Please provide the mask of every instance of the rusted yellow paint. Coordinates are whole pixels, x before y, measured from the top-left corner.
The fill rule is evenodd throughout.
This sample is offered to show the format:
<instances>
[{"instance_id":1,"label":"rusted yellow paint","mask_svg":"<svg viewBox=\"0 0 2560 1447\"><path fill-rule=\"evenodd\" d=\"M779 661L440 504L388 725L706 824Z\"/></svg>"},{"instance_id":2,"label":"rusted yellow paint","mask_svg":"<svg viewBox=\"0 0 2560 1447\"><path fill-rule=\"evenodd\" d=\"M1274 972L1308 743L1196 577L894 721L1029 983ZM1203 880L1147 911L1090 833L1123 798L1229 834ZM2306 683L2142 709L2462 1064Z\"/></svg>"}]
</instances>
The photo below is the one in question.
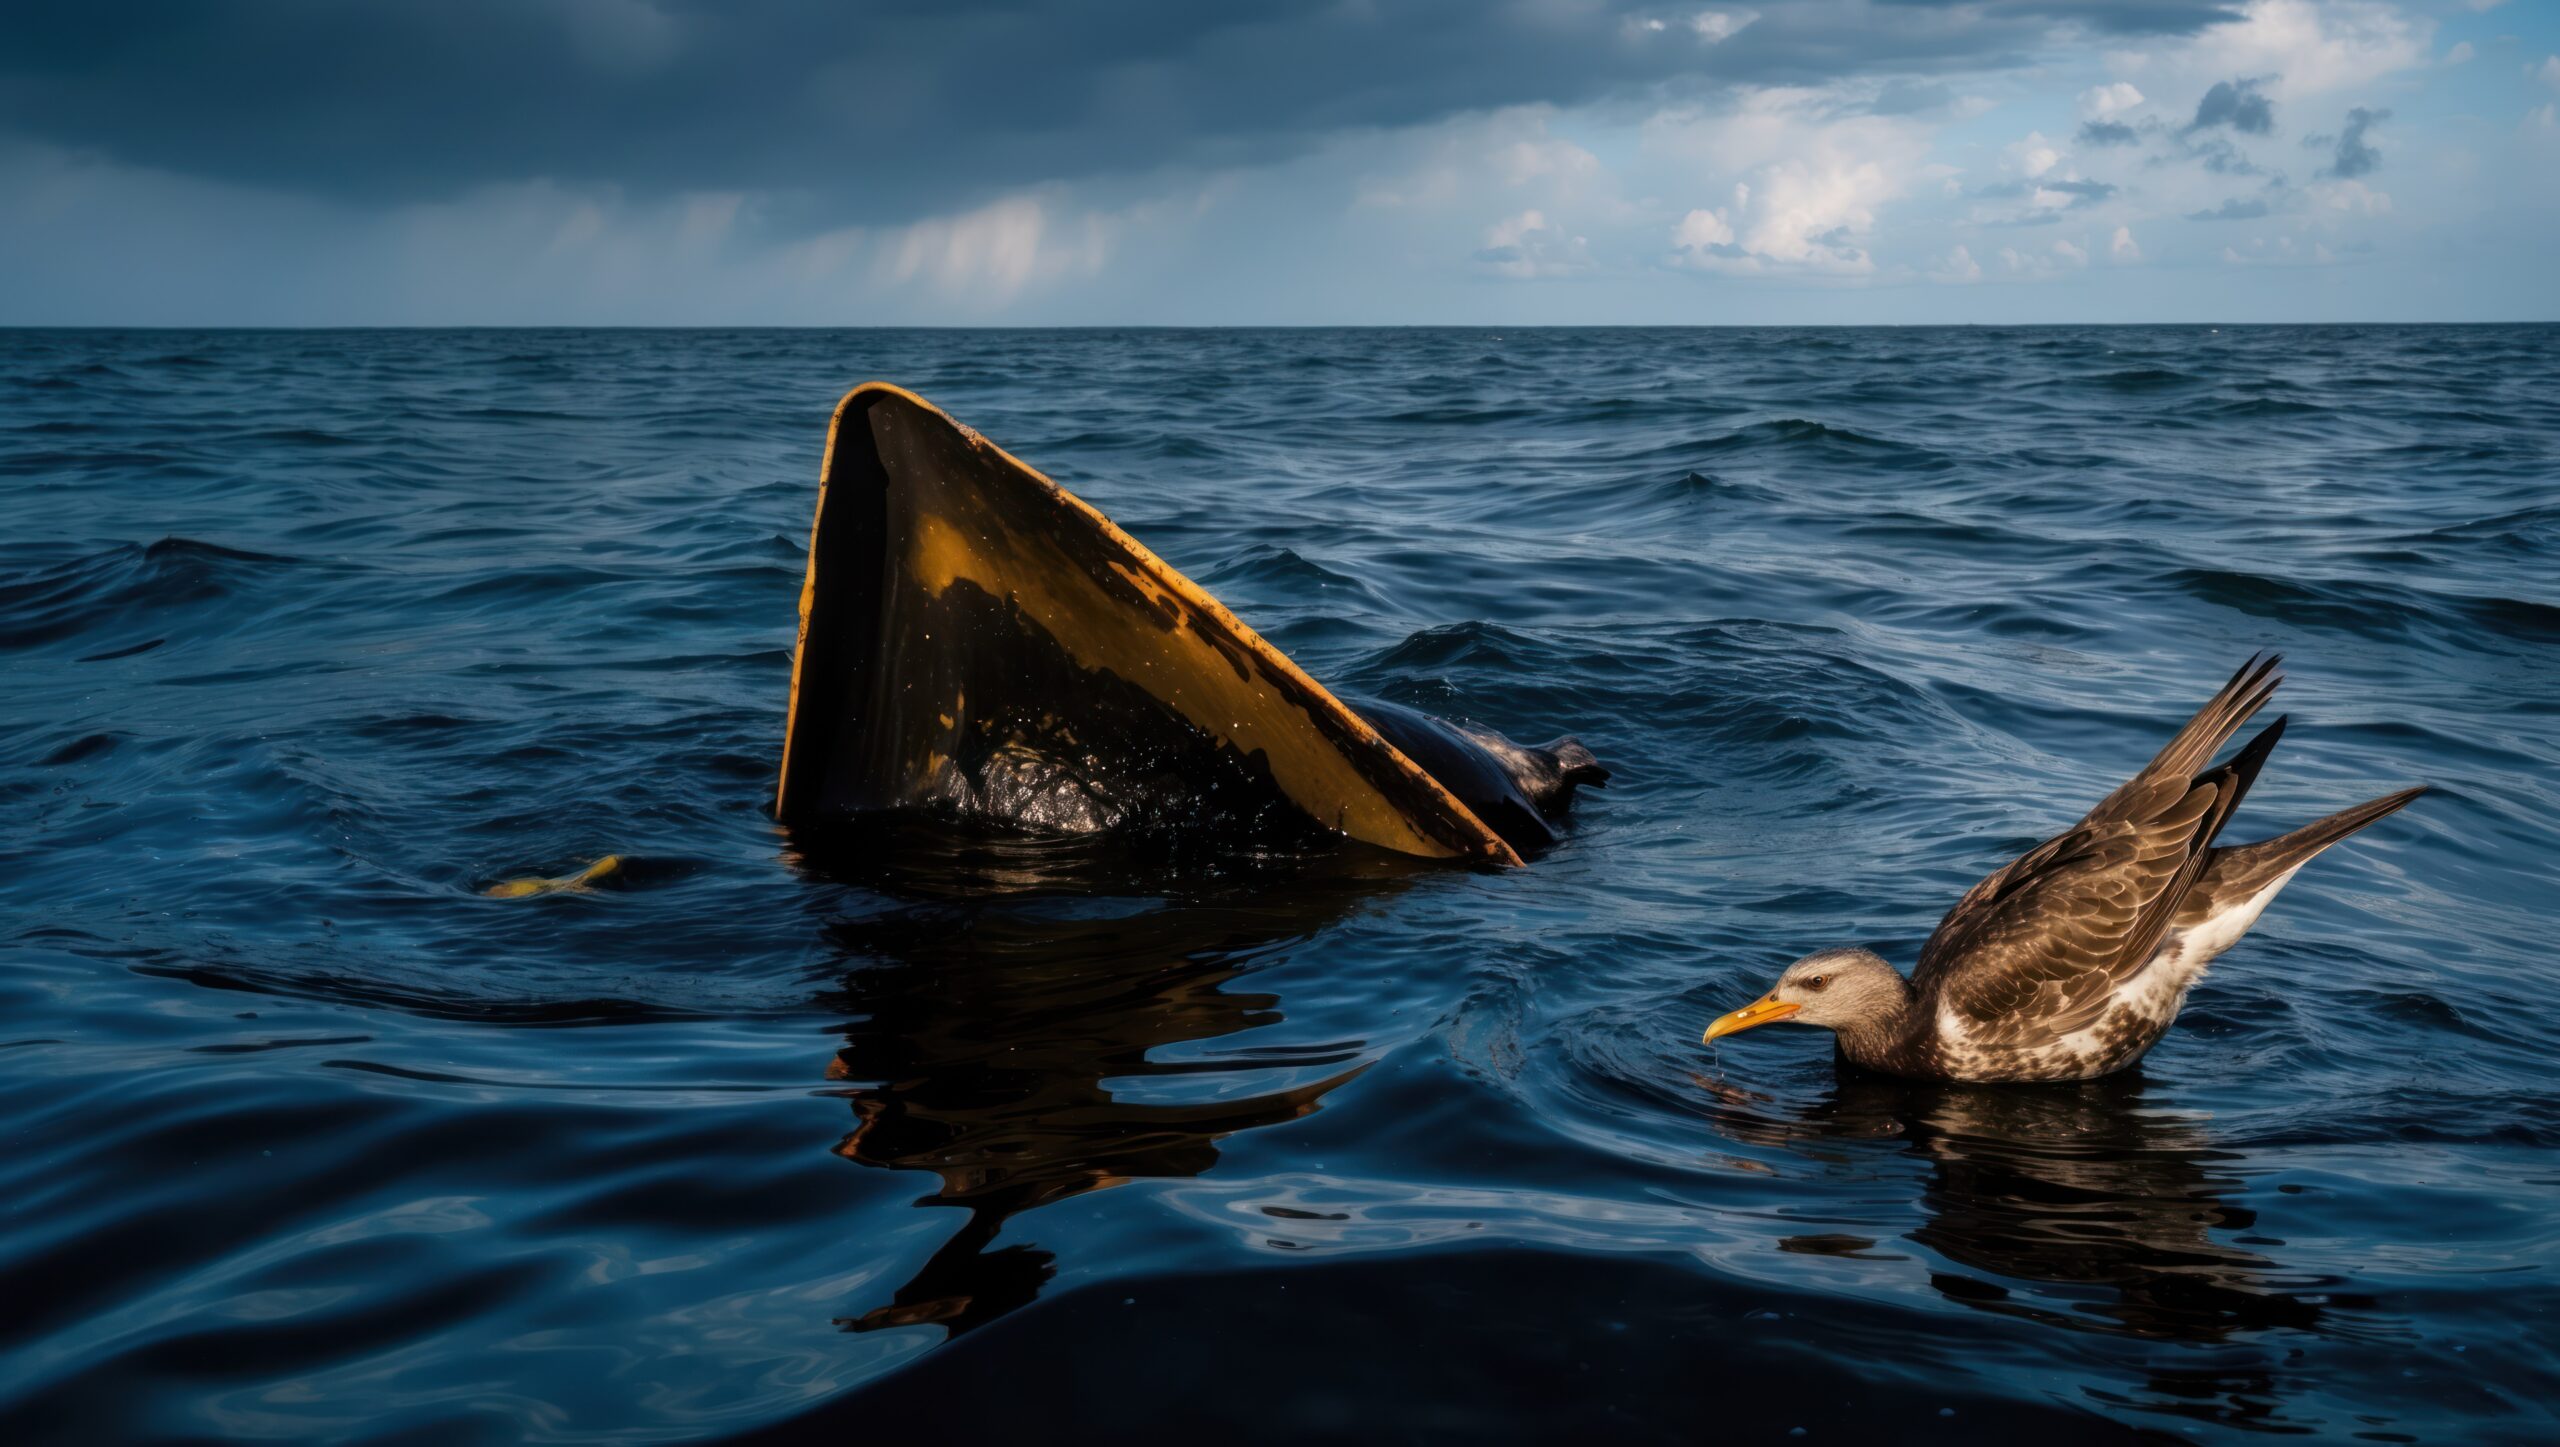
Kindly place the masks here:
<instances>
[{"instance_id":1,"label":"rusted yellow paint","mask_svg":"<svg viewBox=\"0 0 2560 1447\"><path fill-rule=\"evenodd\" d=\"M936 489L907 516L907 578L937 595L962 579L1036 617L1079 666L1145 683L1160 700L1213 738L1265 759L1276 784L1311 815L1356 839L1408 854L1442 858L1460 854L1515 866L1519 856L1454 796L1216 600L1081 500L906 390L874 381L847 393L831 424L827 458L832 473L843 420L868 398L885 395L910 405L874 413L875 436L922 419L953 430L967 447L1046 495L1062 510L1061 525L1094 534L1111 555L1104 563L1142 602L1104 605L1086 568L1053 537L1007 524L968 486ZM796 729L817 581L817 526L823 526L828 478L822 477L794 662L790 722ZM1402 776L1406 800L1391 799L1345 751L1356 746ZM1290 682L1302 698L1286 699L1263 685L1265 677ZM786 732L782 779L790 779L793 740Z\"/></svg>"},{"instance_id":2,"label":"rusted yellow paint","mask_svg":"<svg viewBox=\"0 0 2560 1447\"><path fill-rule=\"evenodd\" d=\"M916 518L910 545L910 572L932 592L938 595L954 582L965 578L985 586L1000 570L991 565L951 523L937 516L923 515Z\"/></svg>"}]
</instances>

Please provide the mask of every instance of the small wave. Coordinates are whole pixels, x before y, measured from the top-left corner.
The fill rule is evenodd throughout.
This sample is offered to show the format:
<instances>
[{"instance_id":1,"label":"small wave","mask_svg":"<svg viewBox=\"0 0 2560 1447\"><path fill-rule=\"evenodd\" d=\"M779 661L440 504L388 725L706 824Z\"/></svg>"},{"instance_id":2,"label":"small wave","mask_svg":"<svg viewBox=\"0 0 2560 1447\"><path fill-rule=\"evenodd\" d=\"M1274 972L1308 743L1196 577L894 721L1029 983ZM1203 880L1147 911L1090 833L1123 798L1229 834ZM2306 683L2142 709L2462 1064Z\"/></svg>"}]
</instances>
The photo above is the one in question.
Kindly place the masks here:
<instances>
[{"instance_id":1,"label":"small wave","mask_svg":"<svg viewBox=\"0 0 2560 1447\"><path fill-rule=\"evenodd\" d=\"M84 661L104 661L147 651L165 637L164 622L173 613L200 609L254 588L262 576L296 565L295 559L174 536L146 545L124 544L64 561L19 582L0 582L0 649L28 648L115 629L148 629L152 639L94 650Z\"/></svg>"},{"instance_id":2,"label":"small wave","mask_svg":"<svg viewBox=\"0 0 2560 1447\"><path fill-rule=\"evenodd\" d=\"M2210 416L2226 420L2240 420L2285 417L2306 417L2327 415L2333 409L2315 403L2277 398L2258 397L2227 401L2206 409Z\"/></svg>"},{"instance_id":3,"label":"small wave","mask_svg":"<svg viewBox=\"0 0 2560 1447\"><path fill-rule=\"evenodd\" d=\"M1465 668L1518 672L1527 677L1537 676L1527 666L1550 659L1554 651L1532 639L1489 622L1471 621L1421 630L1360 666L1363 674L1372 674Z\"/></svg>"},{"instance_id":4,"label":"small wave","mask_svg":"<svg viewBox=\"0 0 2560 1447\"><path fill-rule=\"evenodd\" d=\"M185 537L167 536L146 546L142 551L144 559L165 564L195 559L219 560L224 562L269 565L291 564L299 560L288 556L253 551Z\"/></svg>"},{"instance_id":5,"label":"small wave","mask_svg":"<svg viewBox=\"0 0 2560 1447\"><path fill-rule=\"evenodd\" d=\"M39 761L39 767L62 767L100 757L112 751L120 741L118 735L111 733L93 733L77 739L55 750Z\"/></svg>"},{"instance_id":6,"label":"small wave","mask_svg":"<svg viewBox=\"0 0 2560 1447\"><path fill-rule=\"evenodd\" d=\"M1476 426L1529 420L1540 416L1534 408L1518 405L1456 406L1413 409L1391 414L1381 420L1389 424L1407 426Z\"/></svg>"},{"instance_id":7,"label":"small wave","mask_svg":"<svg viewBox=\"0 0 2560 1447\"><path fill-rule=\"evenodd\" d=\"M168 641L164 638L153 638L139 643L80 656L76 661L84 663L107 662L140 655L160 648Z\"/></svg>"},{"instance_id":8,"label":"small wave","mask_svg":"<svg viewBox=\"0 0 2560 1447\"><path fill-rule=\"evenodd\" d=\"M1345 590L1374 600L1377 591L1357 577L1323 566L1286 547L1259 543L1226 560L1211 566L1200 575L1203 583L1215 589L1270 584L1293 594L1305 590Z\"/></svg>"},{"instance_id":9,"label":"small wave","mask_svg":"<svg viewBox=\"0 0 2560 1447\"><path fill-rule=\"evenodd\" d=\"M2443 526L2413 536L2430 538L2490 541L2520 549L2539 552L2547 549L2560 550L2560 507L2543 506L2528 508Z\"/></svg>"},{"instance_id":10,"label":"small wave","mask_svg":"<svg viewBox=\"0 0 2560 1447\"><path fill-rule=\"evenodd\" d=\"M2560 638L2560 607L2524 599L2413 590L2338 579L2286 579L2253 572L2188 568L2167 574L2170 583L2203 601L2300 626L2323 627L2373 636L2401 633L2418 620L2468 624L2499 635L2534 642Z\"/></svg>"},{"instance_id":11,"label":"small wave","mask_svg":"<svg viewBox=\"0 0 2560 1447\"><path fill-rule=\"evenodd\" d=\"M2460 595L2438 595L2454 605L2473 621L2495 632L2528 641L2560 641L2560 606L2524 599L2490 596Z\"/></svg>"},{"instance_id":12,"label":"small wave","mask_svg":"<svg viewBox=\"0 0 2560 1447\"><path fill-rule=\"evenodd\" d=\"M2121 370L2082 379L2073 379L2076 384L2119 393L2144 393L2181 389L2202 383L2205 379L2197 375L2162 367L2146 367Z\"/></svg>"},{"instance_id":13,"label":"small wave","mask_svg":"<svg viewBox=\"0 0 2560 1447\"><path fill-rule=\"evenodd\" d=\"M1693 454L1816 458L1886 465L1901 471L1943 471L1953 467L1953 460L1931 448L1798 417L1744 425L1726 434L1687 445L1683 450Z\"/></svg>"},{"instance_id":14,"label":"small wave","mask_svg":"<svg viewBox=\"0 0 2560 1447\"><path fill-rule=\"evenodd\" d=\"M247 446L277 446L289 448L339 449L365 445L361 440L311 426L282 427L253 429L232 436L227 440Z\"/></svg>"},{"instance_id":15,"label":"small wave","mask_svg":"<svg viewBox=\"0 0 2560 1447\"><path fill-rule=\"evenodd\" d=\"M1647 489L1648 495L1655 500L1682 503L1695 503L1713 500L1729 500L1772 501L1775 497L1767 488L1754 484L1690 469L1676 477L1666 478Z\"/></svg>"}]
</instances>

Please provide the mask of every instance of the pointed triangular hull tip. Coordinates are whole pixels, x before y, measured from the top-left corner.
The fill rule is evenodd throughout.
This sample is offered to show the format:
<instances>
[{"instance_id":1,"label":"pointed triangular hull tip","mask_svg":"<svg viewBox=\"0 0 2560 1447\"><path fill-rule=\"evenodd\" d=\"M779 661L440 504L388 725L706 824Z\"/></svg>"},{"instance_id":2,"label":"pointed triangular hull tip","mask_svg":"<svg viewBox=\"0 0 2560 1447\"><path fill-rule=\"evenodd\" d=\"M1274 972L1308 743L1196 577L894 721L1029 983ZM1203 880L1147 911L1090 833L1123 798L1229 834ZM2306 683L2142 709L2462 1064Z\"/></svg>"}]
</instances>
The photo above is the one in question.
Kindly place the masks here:
<instances>
[{"instance_id":1,"label":"pointed triangular hull tip","mask_svg":"<svg viewBox=\"0 0 2560 1447\"><path fill-rule=\"evenodd\" d=\"M869 382L844 397L831 426L805 580L776 816L794 824L886 811L917 810L1042 831L1205 827L1273 836L1329 831L1406 855L1518 865L1520 856L1457 797L1218 602L1075 496L903 388Z\"/></svg>"}]
</instances>

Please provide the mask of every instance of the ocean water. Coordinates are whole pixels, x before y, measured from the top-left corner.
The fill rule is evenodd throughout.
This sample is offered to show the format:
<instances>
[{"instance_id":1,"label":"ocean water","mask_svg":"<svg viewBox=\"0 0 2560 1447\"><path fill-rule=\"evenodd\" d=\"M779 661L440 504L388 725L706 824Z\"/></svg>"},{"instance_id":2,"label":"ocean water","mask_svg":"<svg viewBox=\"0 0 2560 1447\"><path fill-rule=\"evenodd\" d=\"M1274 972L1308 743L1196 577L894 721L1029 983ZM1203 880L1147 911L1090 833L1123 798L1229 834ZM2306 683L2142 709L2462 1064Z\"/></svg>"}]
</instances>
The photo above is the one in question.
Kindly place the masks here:
<instances>
[{"instance_id":1,"label":"ocean water","mask_svg":"<svg viewBox=\"0 0 2560 1447\"><path fill-rule=\"evenodd\" d=\"M0 332L0 1418L11 1440L623 1441L897 1435L1325 1440L1918 1441L2066 1430L2087 1439L2546 1442L2560 1434L2560 862L2560 327L1988 330ZM1038 845L907 839L883 868L827 868L768 818L817 461L835 398L866 377L900 381L1080 492L1331 684L1540 737L1575 731L1618 773L1558 849L1522 872L1405 868L1353 856L1133 872ZM2435 792L2306 869L2135 1074L2085 1086L1949 1090L1843 1077L1818 1033L1767 1029L1702 1049L1699 1030L1815 946L1866 942L1902 965L1965 886L2094 803L2257 648L2285 651L2290 732L2232 831L2251 839L2414 781ZM612 888L512 901L479 891L615 852L631 861Z\"/></svg>"}]
</instances>

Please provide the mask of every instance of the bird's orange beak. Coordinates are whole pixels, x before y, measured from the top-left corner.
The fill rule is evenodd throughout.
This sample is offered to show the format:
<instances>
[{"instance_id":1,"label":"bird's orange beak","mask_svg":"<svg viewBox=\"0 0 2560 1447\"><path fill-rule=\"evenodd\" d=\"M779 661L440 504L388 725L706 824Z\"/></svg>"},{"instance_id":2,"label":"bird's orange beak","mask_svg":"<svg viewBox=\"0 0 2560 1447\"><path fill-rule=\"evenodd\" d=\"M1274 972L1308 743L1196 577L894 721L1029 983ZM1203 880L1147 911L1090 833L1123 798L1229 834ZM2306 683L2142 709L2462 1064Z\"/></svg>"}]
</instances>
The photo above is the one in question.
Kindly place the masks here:
<instances>
[{"instance_id":1,"label":"bird's orange beak","mask_svg":"<svg viewBox=\"0 0 2560 1447\"><path fill-rule=\"evenodd\" d=\"M1799 1012L1803 1006L1795 1003L1779 1001L1772 995L1719 1017L1710 1024L1704 1033L1702 1043L1711 1043L1724 1036L1771 1023L1787 1020Z\"/></svg>"}]
</instances>

